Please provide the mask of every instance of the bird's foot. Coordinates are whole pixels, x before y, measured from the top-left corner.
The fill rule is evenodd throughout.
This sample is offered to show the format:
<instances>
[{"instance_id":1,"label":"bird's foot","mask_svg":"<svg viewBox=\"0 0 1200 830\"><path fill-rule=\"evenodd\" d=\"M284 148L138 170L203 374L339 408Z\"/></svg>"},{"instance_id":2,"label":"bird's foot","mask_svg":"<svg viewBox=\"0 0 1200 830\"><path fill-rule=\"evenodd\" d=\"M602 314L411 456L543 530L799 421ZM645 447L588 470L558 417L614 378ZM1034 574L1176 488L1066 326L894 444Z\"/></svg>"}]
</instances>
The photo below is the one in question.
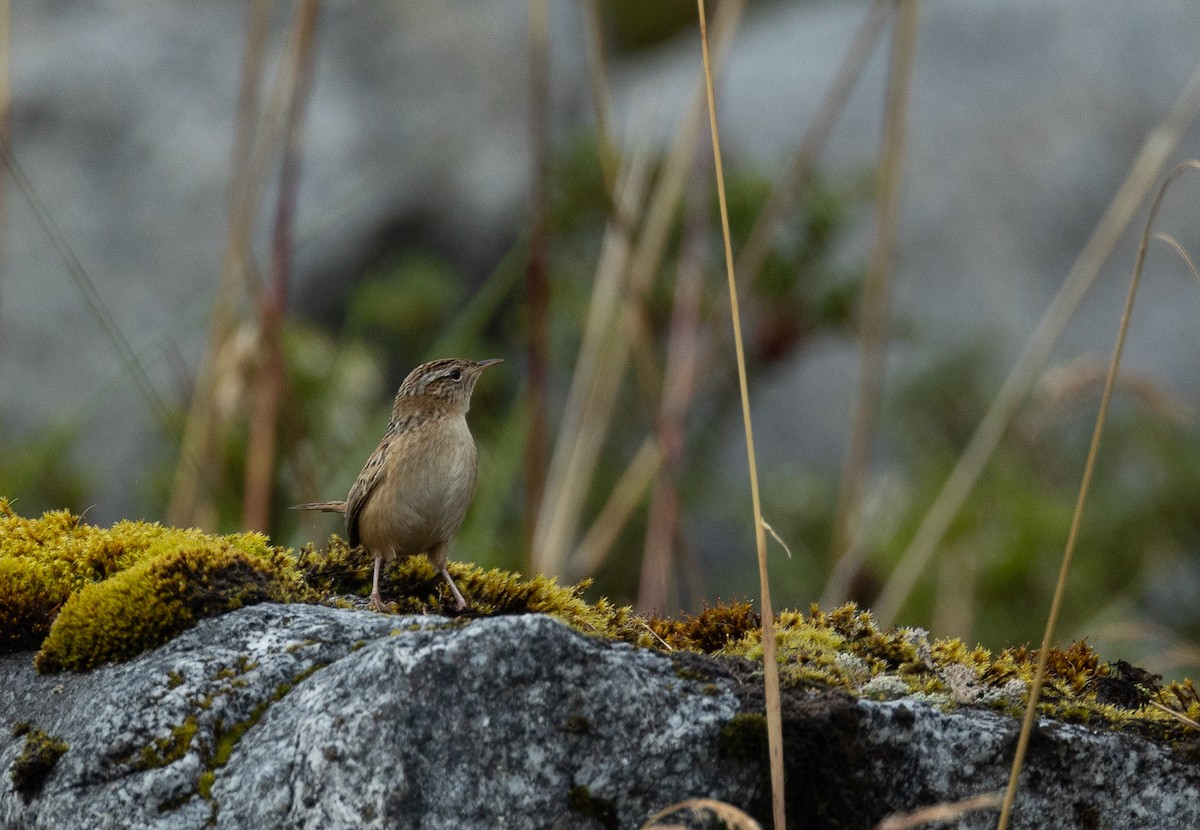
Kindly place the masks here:
<instances>
[{"instance_id":1,"label":"bird's foot","mask_svg":"<svg viewBox=\"0 0 1200 830\"><path fill-rule=\"evenodd\" d=\"M381 599L380 593L374 590L370 596L368 606L371 610L382 613L386 611L386 609Z\"/></svg>"}]
</instances>

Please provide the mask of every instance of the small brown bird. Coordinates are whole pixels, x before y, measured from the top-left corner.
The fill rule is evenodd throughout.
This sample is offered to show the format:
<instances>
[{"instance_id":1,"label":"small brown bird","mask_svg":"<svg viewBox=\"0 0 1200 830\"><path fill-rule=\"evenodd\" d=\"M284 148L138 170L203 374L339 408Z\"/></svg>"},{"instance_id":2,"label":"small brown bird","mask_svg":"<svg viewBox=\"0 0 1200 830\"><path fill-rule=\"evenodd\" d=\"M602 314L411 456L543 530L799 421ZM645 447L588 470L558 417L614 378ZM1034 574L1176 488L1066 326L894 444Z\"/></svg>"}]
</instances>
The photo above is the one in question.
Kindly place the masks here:
<instances>
[{"instance_id":1,"label":"small brown bird","mask_svg":"<svg viewBox=\"0 0 1200 830\"><path fill-rule=\"evenodd\" d=\"M345 500L298 505L294 509L343 513L350 547L361 547L374 555L374 571L370 607L382 611L379 583L383 561L394 557L403 558L425 553L447 582L460 611L467 604L446 568L448 543L460 527L475 489L477 470L477 451L465 419L472 393L482 370L502 360L439 359L419 366L408 375L399 388L385 435L362 469Z\"/></svg>"}]
</instances>

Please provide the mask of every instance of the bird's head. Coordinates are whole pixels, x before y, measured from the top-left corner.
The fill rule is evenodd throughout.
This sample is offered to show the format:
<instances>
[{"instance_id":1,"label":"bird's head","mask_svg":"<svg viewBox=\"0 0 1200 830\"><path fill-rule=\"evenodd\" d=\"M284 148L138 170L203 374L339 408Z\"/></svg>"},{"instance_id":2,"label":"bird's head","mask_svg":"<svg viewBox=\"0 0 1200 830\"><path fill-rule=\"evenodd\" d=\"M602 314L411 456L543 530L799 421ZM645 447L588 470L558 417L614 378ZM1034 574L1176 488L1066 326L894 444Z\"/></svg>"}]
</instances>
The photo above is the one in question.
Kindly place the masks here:
<instances>
[{"instance_id":1,"label":"bird's head","mask_svg":"<svg viewBox=\"0 0 1200 830\"><path fill-rule=\"evenodd\" d=\"M412 370L402 383L397 396L398 400L403 397L425 396L444 400L449 403L461 405L465 411L469 406L470 397L480 375L485 368L503 362L499 359L475 361L465 359L451 358L431 361Z\"/></svg>"}]
</instances>

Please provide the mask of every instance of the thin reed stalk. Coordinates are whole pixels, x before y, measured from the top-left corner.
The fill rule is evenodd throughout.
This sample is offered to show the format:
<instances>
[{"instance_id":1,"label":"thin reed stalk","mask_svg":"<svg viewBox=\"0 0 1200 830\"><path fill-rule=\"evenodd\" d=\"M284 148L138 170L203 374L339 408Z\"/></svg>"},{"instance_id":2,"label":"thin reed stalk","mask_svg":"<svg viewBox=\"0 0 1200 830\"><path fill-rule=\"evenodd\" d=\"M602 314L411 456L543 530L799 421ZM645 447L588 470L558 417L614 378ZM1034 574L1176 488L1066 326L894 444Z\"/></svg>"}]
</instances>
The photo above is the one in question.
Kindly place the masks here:
<instances>
[{"instance_id":1,"label":"thin reed stalk","mask_svg":"<svg viewBox=\"0 0 1200 830\"><path fill-rule=\"evenodd\" d=\"M663 462L651 494L636 607L641 611L667 613L668 594L676 539L681 535L681 508L678 483L683 466L686 435L685 420L696 386L699 355L699 335L708 232L707 175L699 168L691 179L676 274L672 315L669 323L663 384L655 431ZM703 168L701 157L697 153L694 164Z\"/></svg>"},{"instance_id":2,"label":"thin reed stalk","mask_svg":"<svg viewBox=\"0 0 1200 830\"><path fill-rule=\"evenodd\" d=\"M604 24L601 0L585 0L585 33L587 40L587 56L594 114L598 139L599 159L605 198L611 215L616 213L616 182L619 165L618 153L613 140L611 112L612 108L607 79L607 64L604 43Z\"/></svg>"},{"instance_id":3,"label":"thin reed stalk","mask_svg":"<svg viewBox=\"0 0 1200 830\"><path fill-rule=\"evenodd\" d=\"M194 468L181 462L176 469L167 515L169 523L179 526L214 527L217 521L211 494L223 477L220 454L216 449L220 441L220 420L216 412L215 394L219 378L218 361L235 329L238 303L247 263L259 188L255 185L254 150L259 114L259 90L263 73L271 10L271 0L252 0L247 5L246 35L231 163L227 239L211 319L207 352L198 374L181 440L181 458L195 458L198 466Z\"/></svg>"},{"instance_id":4,"label":"thin reed stalk","mask_svg":"<svg viewBox=\"0 0 1200 830\"><path fill-rule=\"evenodd\" d=\"M914 536L885 585L872 610L884 626L893 623L976 483L1028 392L1043 369L1051 351L1116 244L1200 108L1200 66L1191 75L1162 122L1149 132L1134 163L1079 255L947 479L922 520Z\"/></svg>"},{"instance_id":5,"label":"thin reed stalk","mask_svg":"<svg viewBox=\"0 0 1200 830\"><path fill-rule=\"evenodd\" d=\"M533 531L543 498L546 477L548 434L548 352L549 282L549 233L547 213L547 183L549 159L548 112L550 59L549 46L548 0L529 0L529 124L531 148L530 190L531 210L531 227L526 268L526 292L528 427L526 450L525 529L532 548Z\"/></svg>"},{"instance_id":6,"label":"thin reed stalk","mask_svg":"<svg viewBox=\"0 0 1200 830\"><path fill-rule=\"evenodd\" d=\"M277 209L272 241L272 257L270 279L260 301L260 361L248 441L242 523L245 529L269 532L279 423L285 388L285 371L281 340L292 262L293 229L304 121L311 82L315 32L320 9L320 0L305 0L298 10L297 31L291 56L292 71L296 79L284 129Z\"/></svg>"},{"instance_id":7,"label":"thin reed stalk","mask_svg":"<svg viewBox=\"0 0 1200 830\"><path fill-rule=\"evenodd\" d=\"M1189 170L1200 171L1200 161L1191 160L1178 165L1164 180L1150 208L1139 247L1103 391L1075 508L1040 649L1023 721L996 830L1006 830L1010 820L1020 773L1030 737L1045 676L1049 653L1065 593L1066 583L1074 553L1106 419L1122 356L1138 288L1141 280L1154 222L1166 192L1177 178Z\"/></svg>"},{"instance_id":8,"label":"thin reed stalk","mask_svg":"<svg viewBox=\"0 0 1200 830\"><path fill-rule=\"evenodd\" d=\"M851 418L831 544L830 561L835 564L844 557L857 558L849 547L858 522L875 434L884 378L899 209L909 105L918 31L919 0L901 0L897 13L886 98L879 179L878 225L867 271L860 324L861 354L859 381L855 407Z\"/></svg>"},{"instance_id":9,"label":"thin reed stalk","mask_svg":"<svg viewBox=\"0 0 1200 830\"><path fill-rule=\"evenodd\" d=\"M765 698L772 791L773 820L776 830L786 829L785 783L783 757L781 695L770 590L765 532L765 524L763 520L743 341L723 170L704 0L697 0L704 75L727 276L727 280L749 472L753 516L760 581Z\"/></svg>"}]
</instances>

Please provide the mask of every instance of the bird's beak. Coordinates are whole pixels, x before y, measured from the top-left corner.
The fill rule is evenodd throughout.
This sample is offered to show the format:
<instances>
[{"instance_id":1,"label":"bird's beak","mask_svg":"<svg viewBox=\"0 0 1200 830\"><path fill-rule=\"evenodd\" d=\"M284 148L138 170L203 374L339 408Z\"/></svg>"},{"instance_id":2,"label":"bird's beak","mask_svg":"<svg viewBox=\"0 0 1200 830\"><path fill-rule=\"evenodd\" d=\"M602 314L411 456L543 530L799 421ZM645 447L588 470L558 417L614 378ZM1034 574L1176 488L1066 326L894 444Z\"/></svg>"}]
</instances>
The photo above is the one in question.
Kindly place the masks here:
<instances>
[{"instance_id":1,"label":"bird's beak","mask_svg":"<svg viewBox=\"0 0 1200 830\"><path fill-rule=\"evenodd\" d=\"M485 359L487 360L477 361L476 366L477 370L481 370L490 366L497 364L502 363L503 359Z\"/></svg>"}]
</instances>

